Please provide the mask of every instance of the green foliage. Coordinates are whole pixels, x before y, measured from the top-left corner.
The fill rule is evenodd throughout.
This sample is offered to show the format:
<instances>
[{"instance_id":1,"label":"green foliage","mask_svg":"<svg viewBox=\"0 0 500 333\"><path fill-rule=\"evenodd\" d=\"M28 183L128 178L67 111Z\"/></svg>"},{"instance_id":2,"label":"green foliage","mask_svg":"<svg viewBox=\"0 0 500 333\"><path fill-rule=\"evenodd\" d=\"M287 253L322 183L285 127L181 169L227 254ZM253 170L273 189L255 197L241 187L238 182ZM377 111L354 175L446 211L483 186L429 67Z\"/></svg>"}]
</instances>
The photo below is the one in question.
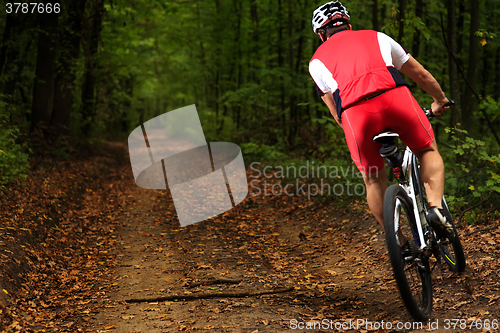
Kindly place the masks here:
<instances>
[{"instance_id":1,"label":"green foliage","mask_svg":"<svg viewBox=\"0 0 500 333\"><path fill-rule=\"evenodd\" d=\"M16 179L21 179L26 178L29 170L28 153L32 151L24 144L21 145L16 143L16 139L20 134L20 129L16 126L9 126L5 115L0 115L0 129L1 127L0 136L0 188L5 188L6 185ZM4 105L0 105L0 109L4 107Z\"/></svg>"},{"instance_id":2,"label":"green foliage","mask_svg":"<svg viewBox=\"0 0 500 333\"><path fill-rule=\"evenodd\" d=\"M320 130L324 131L324 136L328 138L327 141L318 148L317 151L312 152L312 155L317 158L324 159L329 159L334 158L339 159L343 159L350 162L350 154L347 146L345 143L344 134L342 130L330 114L327 116L323 116L323 118L317 119L313 119L313 123L317 123L323 125L323 126Z\"/></svg>"},{"instance_id":3,"label":"green foliage","mask_svg":"<svg viewBox=\"0 0 500 333\"><path fill-rule=\"evenodd\" d=\"M485 46L488 42L489 41L493 40L496 36L496 34L489 32L483 29L479 29L475 34L477 36L481 38L480 43L483 46Z\"/></svg>"},{"instance_id":4,"label":"green foliage","mask_svg":"<svg viewBox=\"0 0 500 333\"><path fill-rule=\"evenodd\" d=\"M500 178L498 170L500 170L500 154L496 155L488 152L487 146L484 141L476 139L470 136L467 131L457 128L446 128L445 131L450 134L451 142L450 146L453 153L457 155L456 162L452 165L447 166L448 173L446 175L446 191L452 210L462 209L465 205L470 205L488 197L491 191L496 191L500 193Z\"/></svg>"},{"instance_id":5,"label":"green foliage","mask_svg":"<svg viewBox=\"0 0 500 333\"><path fill-rule=\"evenodd\" d=\"M339 128L314 90L314 85L308 73L308 62L320 43L311 30L310 21L313 10L326 1L287 1L275 2L262 0L220 1L138 1L117 0L106 2L98 52L95 56L96 100L96 116L92 119L95 136L121 137L140 124L160 114L191 104L196 104L207 141L228 141L240 144L246 161L267 161L271 163L299 163L301 157L320 163L330 163L344 166L351 162L343 131ZM473 125L469 135L453 131L453 147L441 149L449 172L445 177L452 204L457 209L480 200L498 185L498 167L496 142L482 119L484 110L493 122L500 117L498 81L500 66L494 59L500 46L496 37L500 10L493 0L485 0L481 5L481 28L476 33L484 47L478 47L482 80L478 80L474 89L485 97L471 119ZM436 78L446 92L450 95L448 69L447 14L446 1L423 1L420 9L414 1L405 1L404 20L399 22L399 2L390 0L367 1L353 0L347 4L354 30L372 29L377 26L394 39L401 39L402 43ZM26 148L15 143L20 130L25 129L31 103L36 63L36 45L35 16L25 16L10 34L10 40L1 40L1 46L6 48L6 60L0 80L0 94L9 95L10 122L20 125L6 127L3 120L2 150L16 161L15 168L22 168ZM70 124L72 134L80 134L82 125L88 120L80 113L84 65L88 57L88 39L92 21L92 7L90 3L83 18L82 49L75 65L76 74ZM470 3L465 1L457 10L457 58L462 73L467 74L468 56L473 45L469 45ZM451 111L433 123L437 138L445 136L442 129L451 123ZM422 106L430 106L431 98L409 80L414 95ZM70 27L65 15L59 17L59 33ZM53 153L60 158L70 158L73 153L62 148ZM0 37L4 35L6 13L0 14ZM466 86L463 76L459 76L460 91ZM64 45L58 44L58 54L63 54ZM399 36L401 26L404 36Z\"/></svg>"},{"instance_id":6,"label":"green foliage","mask_svg":"<svg viewBox=\"0 0 500 333\"><path fill-rule=\"evenodd\" d=\"M491 119L495 119L500 116L500 105L499 101L496 101L493 97L489 96L488 96L482 100L479 106L479 110L484 110L488 115ZM479 114L479 111L476 112Z\"/></svg>"},{"instance_id":7,"label":"green foliage","mask_svg":"<svg viewBox=\"0 0 500 333\"><path fill-rule=\"evenodd\" d=\"M251 163L256 161L263 162L261 161L269 162L269 161L273 162L281 160L285 160L288 156L286 154L278 150L275 146L271 146L263 144L257 144L253 142L239 144L241 149L246 163Z\"/></svg>"}]
</instances>

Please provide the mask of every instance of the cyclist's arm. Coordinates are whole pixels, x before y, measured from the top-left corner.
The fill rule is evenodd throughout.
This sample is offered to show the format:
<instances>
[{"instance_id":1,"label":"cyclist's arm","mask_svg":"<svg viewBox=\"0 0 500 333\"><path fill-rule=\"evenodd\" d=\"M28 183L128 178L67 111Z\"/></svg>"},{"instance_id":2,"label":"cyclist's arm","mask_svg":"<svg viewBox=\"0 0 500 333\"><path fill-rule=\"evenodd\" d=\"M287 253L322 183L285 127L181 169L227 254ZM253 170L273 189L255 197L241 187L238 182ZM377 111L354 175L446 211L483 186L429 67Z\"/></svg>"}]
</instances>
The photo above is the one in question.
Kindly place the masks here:
<instances>
[{"instance_id":1,"label":"cyclist's arm","mask_svg":"<svg viewBox=\"0 0 500 333\"><path fill-rule=\"evenodd\" d=\"M332 92L330 91L320 96L329 109L331 113L338 125L342 128L343 128L341 121L337 115L337 111L336 104L335 104Z\"/></svg>"},{"instance_id":2,"label":"cyclist's arm","mask_svg":"<svg viewBox=\"0 0 500 333\"><path fill-rule=\"evenodd\" d=\"M433 112L436 116L440 116L443 110L443 106L449 102L436 79L416 60L410 55L409 59L403 64L400 70L401 72L409 77L414 81L426 92L432 97L434 101L431 107Z\"/></svg>"},{"instance_id":3,"label":"cyclist's arm","mask_svg":"<svg viewBox=\"0 0 500 333\"><path fill-rule=\"evenodd\" d=\"M341 121L337 115L337 109L334 100L332 92L339 88L337 83L330 72L326 67L321 61L317 59L313 59L309 64L309 71L311 75L316 84L319 93L322 99L329 109L332 115L336 121L338 125L342 128Z\"/></svg>"}]
</instances>

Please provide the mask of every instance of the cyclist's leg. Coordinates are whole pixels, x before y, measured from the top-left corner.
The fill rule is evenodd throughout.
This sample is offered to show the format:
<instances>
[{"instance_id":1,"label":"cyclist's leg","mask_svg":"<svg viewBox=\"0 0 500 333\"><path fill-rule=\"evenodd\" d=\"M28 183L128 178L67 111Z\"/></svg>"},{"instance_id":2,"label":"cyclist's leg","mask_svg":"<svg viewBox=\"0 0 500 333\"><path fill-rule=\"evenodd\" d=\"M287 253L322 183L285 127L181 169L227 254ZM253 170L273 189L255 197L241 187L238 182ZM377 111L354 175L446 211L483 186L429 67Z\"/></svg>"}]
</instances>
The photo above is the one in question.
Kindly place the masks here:
<instances>
[{"instance_id":1,"label":"cyclist's leg","mask_svg":"<svg viewBox=\"0 0 500 333\"><path fill-rule=\"evenodd\" d=\"M431 146L426 149L417 151L416 149L414 152L420 162L420 178L427 195L427 200L430 206L427 218L439 237L447 237L452 241L454 237L454 232L452 224L446 218L442 208L442 200L444 192L444 163L437 149L437 145L434 139Z\"/></svg>"},{"instance_id":2,"label":"cyclist's leg","mask_svg":"<svg viewBox=\"0 0 500 333\"><path fill-rule=\"evenodd\" d=\"M444 187L444 166L443 161L438 151L434 137L434 133L429 121L409 90L404 86L394 90L394 99L392 105L386 112L387 117L391 127L399 134L401 140L410 147L420 162L420 173L421 179L425 188L428 200L431 206L436 206L441 208L441 203Z\"/></svg>"},{"instance_id":3,"label":"cyclist's leg","mask_svg":"<svg viewBox=\"0 0 500 333\"><path fill-rule=\"evenodd\" d=\"M380 224L384 227L383 216L383 200L385 191L387 187L386 172L384 165L384 160L379 153L380 144L373 142L373 137L382 132L387 128L384 124L383 110L389 102L383 102L385 94L374 99L360 103L355 106L348 109L342 114L342 120L346 141L352 158L357 167L362 174L367 193L367 201L370 209Z\"/></svg>"},{"instance_id":4,"label":"cyclist's leg","mask_svg":"<svg viewBox=\"0 0 500 333\"><path fill-rule=\"evenodd\" d=\"M413 151L420 163L420 177L426 192L428 201L430 206L435 206L442 209L442 200L444 192L444 164L441 156L437 148L435 139L428 148L421 150L415 150Z\"/></svg>"},{"instance_id":5,"label":"cyclist's leg","mask_svg":"<svg viewBox=\"0 0 500 333\"><path fill-rule=\"evenodd\" d=\"M383 212L383 204L384 194L387 188L387 177L385 168L381 168L380 172L363 173L363 179L366 185L367 199L368 205L373 214L382 227L384 227Z\"/></svg>"}]
</instances>

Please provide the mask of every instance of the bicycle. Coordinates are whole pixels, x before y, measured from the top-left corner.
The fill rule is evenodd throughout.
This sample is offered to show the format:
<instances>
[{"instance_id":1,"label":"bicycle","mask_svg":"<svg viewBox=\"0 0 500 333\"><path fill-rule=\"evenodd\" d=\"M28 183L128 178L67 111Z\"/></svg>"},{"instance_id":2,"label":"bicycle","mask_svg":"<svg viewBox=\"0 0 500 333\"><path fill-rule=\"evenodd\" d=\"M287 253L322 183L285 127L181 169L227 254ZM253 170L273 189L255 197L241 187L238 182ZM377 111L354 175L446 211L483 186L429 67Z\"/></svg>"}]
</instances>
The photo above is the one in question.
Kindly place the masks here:
<instances>
[{"instance_id":1,"label":"bicycle","mask_svg":"<svg viewBox=\"0 0 500 333\"><path fill-rule=\"evenodd\" d=\"M465 257L458 233L453 225L454 235L453 239L439 239L426 220L427 210L425 194L419 175L420 168L417 159L407 146L403 154L397 147L398 135L392 132L384 132L375 136L373 140L382 144L380 151L381 156L385 157L398 183L388 187L384 196L384 225L389 256L396 282L406 308L412 317L418 321L427 321L432 310L432 286L431 275L432 271L442 258L455 273L465 270ZM452 219L446 201L443 195L442 203L445 217L453 224ZM431 269L429 259L434 255L437 263ZM429 120L433 117L432 111L423 109ZM401 247L403 240L409 241ZM448 105L454 104L452 99Z\"/></svg>"}]
</instances>

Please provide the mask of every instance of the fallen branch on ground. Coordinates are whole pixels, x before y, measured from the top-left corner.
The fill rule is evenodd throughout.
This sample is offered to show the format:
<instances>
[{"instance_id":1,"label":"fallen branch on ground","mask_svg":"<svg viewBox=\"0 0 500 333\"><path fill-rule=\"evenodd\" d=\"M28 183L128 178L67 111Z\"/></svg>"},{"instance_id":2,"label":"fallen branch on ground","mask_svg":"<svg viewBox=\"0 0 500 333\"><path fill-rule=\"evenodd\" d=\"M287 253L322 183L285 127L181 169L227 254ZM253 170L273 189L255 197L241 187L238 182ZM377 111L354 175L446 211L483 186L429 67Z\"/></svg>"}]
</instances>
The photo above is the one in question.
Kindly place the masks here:
<instances>
[{"instance_id":1,"label":"fallen branch on ground","mask_svg":"<svg viewBox=\"0 0 500 333\"><path fill-rule=\"evenodd\" d=\"M499 227L500 226L500 222L499 224L497 224L492 227L484 229L480 229L469 233L465 235L466 237L479 232L487 232L495 229Z\"/></svg>"},{"instance_id":2,"label":"fallen branch on ground","mask_svg":"<svg viewBox=\"0 0 500 333\"><path fill-rule=\"evenodd\" d=\"M238 284L242 282L242 280L238 280L220 279L217 279L213 280L209 280L191 283L186 285L187 288L192 288L204 285L204 286L218 284Z\"/></svg>"},{"instance_id":3,"label":"fallen branch on ground","mask_svg":"<svg viewBox=\"0 0 500 333\"><path fill-rule=\"evenodd\" d=\"M255 292L226 293L212 293L208 294L188 295L177 295L165 296L153 298L139 298L124 300L128 303L153 302L169 301L180 300L206 299L213 298L236 298L252 296L258 296L268 294L272 294L289 292L295 289L293 287L287 287L289 288L284 288L267 291Z\"/></svg>"}]
</instances>

